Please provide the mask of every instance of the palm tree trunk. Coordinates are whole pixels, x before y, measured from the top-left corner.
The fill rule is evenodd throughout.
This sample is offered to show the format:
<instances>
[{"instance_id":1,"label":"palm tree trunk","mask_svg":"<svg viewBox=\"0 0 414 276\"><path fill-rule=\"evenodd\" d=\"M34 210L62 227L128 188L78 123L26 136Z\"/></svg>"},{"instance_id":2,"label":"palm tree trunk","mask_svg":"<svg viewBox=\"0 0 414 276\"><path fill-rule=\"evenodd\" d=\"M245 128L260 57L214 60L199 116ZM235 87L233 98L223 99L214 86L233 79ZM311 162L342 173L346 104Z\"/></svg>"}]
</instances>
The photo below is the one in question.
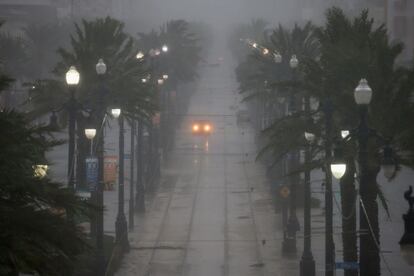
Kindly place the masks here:
<instances>
[{"instance_id":1,"label":"palm tree trunk","mask_svg":"<svg viewBox=\"0 0 414 276\"><path fill-rule=\"evenodd\" d=\"M358 262L357 242L356 227L356 193L354 179L355 170L355 166L353 158L347 159L347 169L346 173L343 177L340 182L341 201L342 211L342 230L343 252L343 262ZM358 276L358 270L344 270L344 276Z\"/></svg>"}]
</instances>

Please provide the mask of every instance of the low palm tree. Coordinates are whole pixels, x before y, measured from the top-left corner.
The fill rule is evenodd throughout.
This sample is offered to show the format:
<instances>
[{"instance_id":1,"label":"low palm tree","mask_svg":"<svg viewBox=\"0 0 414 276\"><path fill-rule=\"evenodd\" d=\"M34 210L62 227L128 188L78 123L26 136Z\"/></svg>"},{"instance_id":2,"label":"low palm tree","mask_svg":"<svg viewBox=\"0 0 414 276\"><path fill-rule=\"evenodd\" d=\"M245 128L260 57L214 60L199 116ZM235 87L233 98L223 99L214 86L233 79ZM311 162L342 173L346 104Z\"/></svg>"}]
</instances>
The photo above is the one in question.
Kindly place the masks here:
<instances>
[{"instance_id":1,"label":"low palm tree","mask_svg":"<svg viewBox=\"0 0 414 276\"><path fill-rule=\"evenodd\" d=\"M0 275L19 275L25 273L44 275L71 275L79 255L89 250L85 235L74 220L68 218L67 213L86 215L90 208L71 191L65 188L59 183L54 182L44 175L42 171L34 170L37 165L46 165L45 152L58 143L49 138L47 127L34 127L24 115L14 111L3 110L0 114L0 125L2 129L0 149L2 157L0 161L0 226ZM0 93L10 83L10 79L0 74Z\"/></svg>"}]
</instances>

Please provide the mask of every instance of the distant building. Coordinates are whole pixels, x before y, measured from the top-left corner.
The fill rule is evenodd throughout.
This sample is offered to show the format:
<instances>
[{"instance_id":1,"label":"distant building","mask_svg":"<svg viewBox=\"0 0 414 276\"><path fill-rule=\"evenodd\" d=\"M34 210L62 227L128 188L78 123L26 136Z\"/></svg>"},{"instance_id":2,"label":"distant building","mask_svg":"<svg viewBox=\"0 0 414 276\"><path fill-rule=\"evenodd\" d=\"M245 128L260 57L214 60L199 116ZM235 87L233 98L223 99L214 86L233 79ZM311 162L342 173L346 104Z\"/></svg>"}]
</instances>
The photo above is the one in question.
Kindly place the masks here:
<instances>
[{"instance_id":1,"label":"distant building","mask_svg":"<svg viewBox=\"0 0 414 276\"><path fill-rule=\"evenodd\" d=\"M414 1L410 0L388 0L387 11L387 26L390 38L394 41L403 42L405 46L404 52L401 57L401 62L408 62L413 60L414 52Z\"/></svg>"}]
</instances>

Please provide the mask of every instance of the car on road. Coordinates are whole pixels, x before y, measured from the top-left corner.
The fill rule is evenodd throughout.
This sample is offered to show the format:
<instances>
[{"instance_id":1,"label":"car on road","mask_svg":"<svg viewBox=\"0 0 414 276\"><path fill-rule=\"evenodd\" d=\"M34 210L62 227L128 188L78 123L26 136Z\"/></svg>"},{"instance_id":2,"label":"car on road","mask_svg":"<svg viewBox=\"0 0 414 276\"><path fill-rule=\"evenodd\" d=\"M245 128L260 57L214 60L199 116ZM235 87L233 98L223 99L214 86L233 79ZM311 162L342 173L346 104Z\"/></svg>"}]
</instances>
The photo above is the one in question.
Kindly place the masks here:
<instances>
[{"instance_id":1,"label":"car on road","mask_svg":"<svg viewBox=\"0 0 414 276\"><path fill-rule=\"evenodd\" d=\"M206 135L210 135L212 131L212 125L210 121L206 120L195 120L197 121L193 121L191 127L191 131L193 135L200 135L204 136Z\"/></svg>"}]
</instances>

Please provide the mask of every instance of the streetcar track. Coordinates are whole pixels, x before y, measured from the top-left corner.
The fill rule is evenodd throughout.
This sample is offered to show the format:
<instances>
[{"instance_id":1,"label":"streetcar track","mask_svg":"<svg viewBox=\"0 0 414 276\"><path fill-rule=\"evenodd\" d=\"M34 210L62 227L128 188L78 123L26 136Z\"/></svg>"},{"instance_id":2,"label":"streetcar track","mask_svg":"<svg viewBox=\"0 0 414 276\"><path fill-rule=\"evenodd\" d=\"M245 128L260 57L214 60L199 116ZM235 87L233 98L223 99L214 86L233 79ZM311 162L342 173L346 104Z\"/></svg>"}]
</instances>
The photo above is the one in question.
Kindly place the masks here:
<instances>
[{"instance_id":1,"label":"streetcar track","mask_svg":"<svg viewBox=\"0 0 414 276\"><path fill-rule=\"evenodd\" d=\"M200 162L198 162L198 168L196 182L196 187L194 196L192 204L191 214L190 219L185 246L183 246L185 249L183 254L182 261L180 267L181 275L186 275L186 272L185 267L188 254L189 246L189 245L191 241L192 230L194 223L194 216L198 195L200 188L201 177L202 167L202 163L203 159L201 158Z\"/></svg>"},{"instance_id":2,"label":"streetcar track","mask_svg":"<svg viewBox=\"0 0 414 276\"><path fill-rule=\"evenodd\" d=\"M157 237L153 246L155 248L160 246L160 243L161 237L163 233L169 208L172 201L173 195L174 197L175 183L173 189L172 187L170 193L169 191L169 196L167 205L163 214L163 216L161 224L158 232ZM152 250L150 257L150 260L148 261L146 270L144 274L148 276L151 275L152 263L153 262L156 251L157 250ZM155 204L156 200L154 200L152 204L152 208Z\"/></svg>"},{"instance_id":3,"label":"streetcar track","mask_svg":"<svg viewBox=\"0 0 414 276\"><path fill-rule=\"evenodd\" d=\"M223 157L224 185L224 194L225 192L224 201L224 214L225 218L224 231L224 256L223 275L225 276L229 275L229 238L228 231L229 233L228 218L228 186L227 169L226 138L226 128L224 128L223 131L223 146L224 144L223 151ZM223 119L225 122L225 117Z\"/></svg>"},{"instance_id":4,"label":"streetcar track","mask_svg":"<svg viewBox=\"0 0 414 276\"><path fill-rule=\"evenodd\" d=\"M248 193L248 197L250 213L251 213L251 218L254 228L256 256L257 256L256 264L262 264L264 265L258 266L260 273L260 275L266 275L265 271L266 267L263 261L263 257L260 248L259 238L257 233L258 229L255 216L254 208L253 206L252 193ZM248 190L250 191L252 187L251 186L249 176L247 171L246 164L245 156L243 155L242 159L243 163L242 165L243 169L243 173L245 177ZM240 135L241 143L241 151L244 152L244 135ZM239 131L241 131L240 129L239 127Z\"/></svg>"}]
</instances>

